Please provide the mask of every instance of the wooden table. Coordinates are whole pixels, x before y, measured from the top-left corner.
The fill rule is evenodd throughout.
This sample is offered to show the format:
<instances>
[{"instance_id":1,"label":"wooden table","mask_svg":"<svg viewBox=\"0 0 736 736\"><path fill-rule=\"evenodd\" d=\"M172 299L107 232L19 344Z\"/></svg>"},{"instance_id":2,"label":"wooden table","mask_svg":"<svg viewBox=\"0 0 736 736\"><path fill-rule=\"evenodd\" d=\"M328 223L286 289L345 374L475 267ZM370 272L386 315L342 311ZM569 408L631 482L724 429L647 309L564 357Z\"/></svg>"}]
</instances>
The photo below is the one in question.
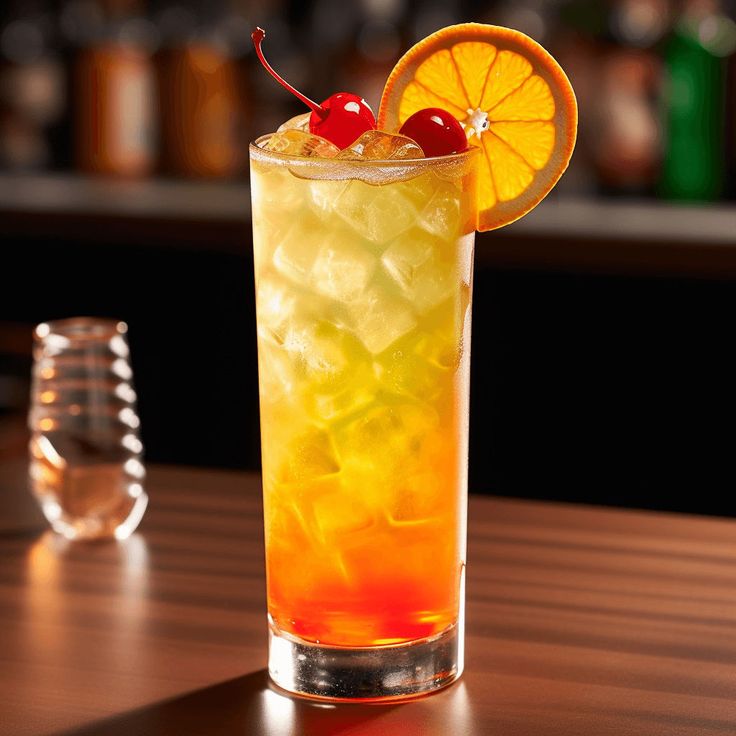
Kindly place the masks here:
<instances>
[{"instance_id":1,"label":"wooden table","mask_svg":"<svg viewBox=\"0 0 736 736\"><path fill-rule=\"evenodd\" d=\"M216 736L313 734L317 736L462 736L466 735L533 736L698 736L736 733L736 521L472 497L470 504L468 586L467 670L459 684L424 700L393 706L325 706L283 696L270 688L265 670L266 640L260 490L257 475L153 467L148 485L152 504L138 532L126 542L69 546L27 520L21 527L4 517L0 539L0 733L15 736L46 734Z\"/></svg>"}]
</instances>

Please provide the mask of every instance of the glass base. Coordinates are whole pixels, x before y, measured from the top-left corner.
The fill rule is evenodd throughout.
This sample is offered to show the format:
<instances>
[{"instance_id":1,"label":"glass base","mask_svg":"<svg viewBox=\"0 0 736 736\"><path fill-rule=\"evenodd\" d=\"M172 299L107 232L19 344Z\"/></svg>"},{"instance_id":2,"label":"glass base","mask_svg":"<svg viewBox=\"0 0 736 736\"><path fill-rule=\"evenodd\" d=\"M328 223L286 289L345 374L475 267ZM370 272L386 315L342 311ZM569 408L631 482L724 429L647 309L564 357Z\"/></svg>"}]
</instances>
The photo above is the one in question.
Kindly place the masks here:
<instances>
[{"instance_id":1,"label":"glass base","mask_svg":"<svg viewBox=\"0 0 736 736\"><path fill-rule=\"evenodd\" d=\"M269 672L272 679L279 687L296 694L331 701L352 701L401 700L428 694L452 683L463 673L463 623L451 626L436 636L398 645L361 648L327 646L305 641L279 630L273 622L269 620Z\"/></svg>"},{"instance_id":2,"label":"glass base","mask_svg":"<svg viewBox=\"0 0 736 736\"><path fill-rule=\"evenodd\" d=\"M142 491L134 498L129 499L105 515L91 515L87 517L75 516L65 513L55 498L37 495L42 511L49 522L53 530L68 540L89 540L112 539L122 540L126 539L133 533L140 523L147 507L148 499L146 492Z\"/></svg>"}]
</instances>

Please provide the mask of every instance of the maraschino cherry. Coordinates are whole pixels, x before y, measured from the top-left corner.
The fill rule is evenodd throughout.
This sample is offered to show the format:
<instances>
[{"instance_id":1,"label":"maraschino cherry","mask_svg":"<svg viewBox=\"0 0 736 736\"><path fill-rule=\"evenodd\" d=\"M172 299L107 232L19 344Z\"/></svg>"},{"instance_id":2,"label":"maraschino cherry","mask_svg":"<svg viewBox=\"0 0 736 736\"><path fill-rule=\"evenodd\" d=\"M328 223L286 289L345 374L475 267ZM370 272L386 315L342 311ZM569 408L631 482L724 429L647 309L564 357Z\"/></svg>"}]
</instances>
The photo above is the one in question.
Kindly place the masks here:
<instances>
[{"instance_id":1,"label":"maraschino cherry","mask_svg":"<svg viewBox=\"0 0 736 736\"><path fill-rule=\"evenodd\" d=\"M335 93L319 104L306 97L289 84L274 70L266 60L261 49L261 44L265 36L265 31L258 26L252 33L252 38L258 58L267 71L286 89L292 93L312 110L309 121L309 129L311 133L318 135L330 141L342 149L347 147L368 130L376 128L375 116L365 100L357 95L345 92Z\"/></svg>"},{"instance_id":2,"label":"maraschino cherry","mask_svg":"<svg viewBox=\"0 0 736 736\"><path fill-rule=\"evenodd\" d=\"M459 122L448 112L440 108L425 108L416 112L407 119L400 128L399 133L412 139L420 145L427 157L439 156L462 152L467 149L468 145L466 134Z\"/></svg>"}]
</instances>

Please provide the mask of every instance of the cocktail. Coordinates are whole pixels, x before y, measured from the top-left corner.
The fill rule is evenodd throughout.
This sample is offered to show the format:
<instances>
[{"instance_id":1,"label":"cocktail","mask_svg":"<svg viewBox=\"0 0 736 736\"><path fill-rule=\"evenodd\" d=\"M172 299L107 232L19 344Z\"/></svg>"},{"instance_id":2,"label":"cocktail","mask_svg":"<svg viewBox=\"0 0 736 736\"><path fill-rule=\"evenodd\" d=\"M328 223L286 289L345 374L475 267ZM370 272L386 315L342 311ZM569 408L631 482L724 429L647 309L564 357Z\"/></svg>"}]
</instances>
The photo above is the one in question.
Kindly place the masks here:
<instances>
[{"instance_id":1,"label":"cocktail","mask_svg":"<svg viewBox=\"0 0 736 736\"><path fill-rule=\"evenodd\" d=\"M571 141L549 136L548 126L561 126L555 90L518 51L518 44L534 43L517 33L497 47L500 29L469 24L434 34L438 47L401 61L388 83L378 118L383 128L400 133L378 131L364 100L342 93L319 105L299 95L314 110L251 145L252 192L271 677L286 690L334 700L404 698L435 690L455 680L462 672L470 336L474 235L477 228L491 229L523 214L551 188L569 159ZM487 83L466 94L464 115L422 104L432 88L421 75L446 54L449 38L458 75L471 54L481 54L481 71L492 81L494 65L500 70L489 114L481 110ZM494 120L492 113L534 77L533 92L505 109L523 120ZM489 158L485 133L498 122L499 139L514 156ZM254 33L257 51L270 73L260 49L263 32ZM574 125L568 104L564 122ZM536 173L525 179L525 167Z\"/></svg>"}]
</instances>

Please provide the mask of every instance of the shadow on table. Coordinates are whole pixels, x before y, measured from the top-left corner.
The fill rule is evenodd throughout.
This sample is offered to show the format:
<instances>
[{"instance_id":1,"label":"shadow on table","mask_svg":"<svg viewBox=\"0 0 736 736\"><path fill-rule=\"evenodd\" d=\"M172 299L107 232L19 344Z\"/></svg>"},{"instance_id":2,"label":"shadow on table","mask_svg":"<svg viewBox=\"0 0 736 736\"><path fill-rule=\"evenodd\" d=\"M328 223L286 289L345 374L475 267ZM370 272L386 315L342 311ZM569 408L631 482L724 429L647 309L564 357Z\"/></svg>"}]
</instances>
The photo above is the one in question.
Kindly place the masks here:
<instances>
[{"instance_id":1,"label":"shadow on table","mask_svg":"<svg viewBox=\"0 0 736 736\"><path fill-rule=\"evenodd\" d=\"M371 721L400 706L372 705L354 705L340 706L316 703L284 695L271 687L267 671L263 669L259 671L127 713L58 734L58 736L241 736L259 733L282 736L294 734L318 734L322 736L336 736L349 732L359 724L364 728Z\"/></svg>"}]
</instances>

